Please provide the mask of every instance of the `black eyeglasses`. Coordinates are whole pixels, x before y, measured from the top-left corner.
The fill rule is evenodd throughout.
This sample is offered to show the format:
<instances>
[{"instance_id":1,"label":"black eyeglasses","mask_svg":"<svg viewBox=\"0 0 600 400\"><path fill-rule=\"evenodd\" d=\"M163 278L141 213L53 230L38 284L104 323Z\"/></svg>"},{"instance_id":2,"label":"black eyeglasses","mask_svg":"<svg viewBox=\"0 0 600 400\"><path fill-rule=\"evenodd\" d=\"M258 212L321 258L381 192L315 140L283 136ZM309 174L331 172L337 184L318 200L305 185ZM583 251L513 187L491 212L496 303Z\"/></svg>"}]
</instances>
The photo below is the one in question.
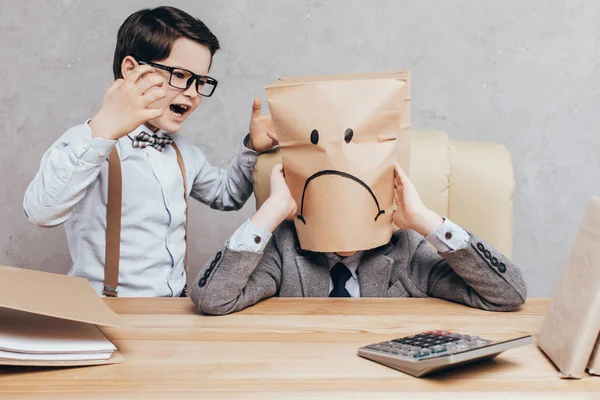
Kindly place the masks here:
<instances>
[{"instance_id":1,"label":"black eyeglasses","mask_svg":"<svg viewBox=\"0 0 600 400\"><path fill-rule=\"evenodd\" d=\"M217 86L218 81L208 76L202 75L198 75L190 71L185 69L167 66L151 62L139 61L139 64L144 64L170 72L169 81L169 85L181 90L187 90L195 80L196 84L196 89L199 94L204 97L210 97L214 92Z\"/></svg>"}]
</instances>

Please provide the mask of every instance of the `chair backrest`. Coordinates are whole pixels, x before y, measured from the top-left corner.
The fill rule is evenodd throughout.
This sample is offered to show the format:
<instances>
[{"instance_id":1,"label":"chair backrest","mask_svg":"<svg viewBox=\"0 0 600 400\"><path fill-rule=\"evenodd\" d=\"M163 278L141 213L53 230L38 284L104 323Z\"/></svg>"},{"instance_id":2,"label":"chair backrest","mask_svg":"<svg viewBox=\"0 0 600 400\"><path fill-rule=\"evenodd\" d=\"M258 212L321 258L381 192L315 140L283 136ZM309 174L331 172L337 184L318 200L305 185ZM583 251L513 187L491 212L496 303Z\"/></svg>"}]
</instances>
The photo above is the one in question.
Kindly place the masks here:
<instances>
[{"instance_id":1,"label":"chair backrest","mask_svg":"<svg viewBox=\"0 0 600 400\"><path fill-rule=\"evenodd\" d=\"M427 207L448 218L468 230L488 241L497 249L509 257L512 251L514 176L510 155L503 145L497 143L451 140L445 132L413 130L411 140L411 158L409 176ZM269 195L269 177L272 166L281 161L280 153L277 149L259 156L254 172L254 188L257 209Z\"/></svg>"}]
</instances>

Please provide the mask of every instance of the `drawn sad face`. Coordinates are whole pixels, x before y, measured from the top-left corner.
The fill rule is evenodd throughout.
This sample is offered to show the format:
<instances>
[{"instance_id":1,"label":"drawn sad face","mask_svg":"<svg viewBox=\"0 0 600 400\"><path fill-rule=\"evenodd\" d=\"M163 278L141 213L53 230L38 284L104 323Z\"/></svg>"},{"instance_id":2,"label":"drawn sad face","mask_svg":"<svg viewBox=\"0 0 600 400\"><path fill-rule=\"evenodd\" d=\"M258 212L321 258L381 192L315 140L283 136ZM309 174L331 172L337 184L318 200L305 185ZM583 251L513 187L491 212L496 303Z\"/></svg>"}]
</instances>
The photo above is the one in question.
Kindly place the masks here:
<instances>
[{"instance_id":1,"label":"drawn sad face","mask_svg":"<svg viewBox=\"0 0 600 400\"><path fill-rule=\"evenodd\" d=\"M325 177L350 181L368 193L370 199L372 199L372 204L367 209L360 211L372 214L372 219L376 222L380 216L385 214L385 210L381 209L379 200L369 185L364 181L351 173L337 169L332 169L328 168L319 170L311 174L306 180L303 187L299 210L297 217L305 226L308 223L304 215L306 195L308 189L311 183L320 178ZM349 145L352 141L354 137L354 129L348 128L344 131L343 140L339 153L344 153L343 145ZM319 146L320 134L317 129L313 129L310 134L310 143L315 146ZM354 160L354 165L358 164L362 160Z\"/></svg>"},{"instance_id":2,"label":"drawn sad face","mask_svg":"<svg viewBox=\"0 0 600 400\"><path fill-rule=\"evenodd\" d=\"M390 241L393 226L392 222L394 182L393 164L398 160L403 168L408 168L401 160L408 160L408 143L410 123L410 95L409 74L404 72L357 76L310 77L279 80L267 88L267 99L280 146L286 182L299 210L294 223L300 246L304 250L330 252L364 250L383 245ZM399 148L406 148L406 158L396 153Z\"/></svg>"}]
</instances>

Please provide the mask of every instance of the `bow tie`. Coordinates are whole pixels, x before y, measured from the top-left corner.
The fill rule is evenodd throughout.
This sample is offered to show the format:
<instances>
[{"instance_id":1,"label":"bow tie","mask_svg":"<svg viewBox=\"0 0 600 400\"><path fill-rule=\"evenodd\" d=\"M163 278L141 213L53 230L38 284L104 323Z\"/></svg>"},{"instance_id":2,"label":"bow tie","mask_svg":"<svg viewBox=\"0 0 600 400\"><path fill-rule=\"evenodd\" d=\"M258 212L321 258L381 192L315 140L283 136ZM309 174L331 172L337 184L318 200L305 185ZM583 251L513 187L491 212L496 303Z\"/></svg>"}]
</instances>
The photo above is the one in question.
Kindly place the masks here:
<instances>
[{"instance_id":1,"label":"bow tie","mask_svg":"<svg viewBox=\"0 0 600 400\"><path fill-rule=\"evenodd\" d=\"M166 146L172 143L173 139L168 135L164 133L162 137L158 137L155 133L151 135L146 132L142 132L135 137L131 145L135 148L144 148L148 146L152 146L153 147L160 152L162 152Z\"/></svg>"}]
</instances>

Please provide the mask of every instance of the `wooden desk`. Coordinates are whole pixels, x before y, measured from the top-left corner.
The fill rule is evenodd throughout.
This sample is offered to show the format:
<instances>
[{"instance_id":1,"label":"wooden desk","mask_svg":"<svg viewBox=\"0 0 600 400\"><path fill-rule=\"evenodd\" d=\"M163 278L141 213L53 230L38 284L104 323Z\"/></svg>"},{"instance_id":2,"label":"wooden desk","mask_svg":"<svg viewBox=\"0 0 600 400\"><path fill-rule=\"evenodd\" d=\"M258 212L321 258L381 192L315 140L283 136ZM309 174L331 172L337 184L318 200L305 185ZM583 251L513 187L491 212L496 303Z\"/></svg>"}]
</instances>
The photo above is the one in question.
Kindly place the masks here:
<instances>
[{"instance_id":1,"label":"wooden desk","mask_svg":"<svg viewBox=\"0 0 600 400\"><path fill-rule=\"evenodd\" d=\"M531 299L519 312L507 313L486 312L434 299L270 299L239 313L221 317L195 315L190 299L106 299L107 303L118 313L127 315L132 328L106 329L107 334L130 361L124 364L90 367L55 369L0 368L0 399L19 398L86 398L111 399L124 398L155 399L203 398L214 399L241 397L258 399L275 398L439 398L520 398L524 395L537 398L564 398L565 391L575 398L600 398L600 377L586 377L580 381L559 379L555 368L534 345L513 349L492 360L418 379L356 356L357 348L362 345L423 331L441 328L493 338L501 338L517 333L538 333L549 303L548 299Z\"/></svg>"}]
</instances>

